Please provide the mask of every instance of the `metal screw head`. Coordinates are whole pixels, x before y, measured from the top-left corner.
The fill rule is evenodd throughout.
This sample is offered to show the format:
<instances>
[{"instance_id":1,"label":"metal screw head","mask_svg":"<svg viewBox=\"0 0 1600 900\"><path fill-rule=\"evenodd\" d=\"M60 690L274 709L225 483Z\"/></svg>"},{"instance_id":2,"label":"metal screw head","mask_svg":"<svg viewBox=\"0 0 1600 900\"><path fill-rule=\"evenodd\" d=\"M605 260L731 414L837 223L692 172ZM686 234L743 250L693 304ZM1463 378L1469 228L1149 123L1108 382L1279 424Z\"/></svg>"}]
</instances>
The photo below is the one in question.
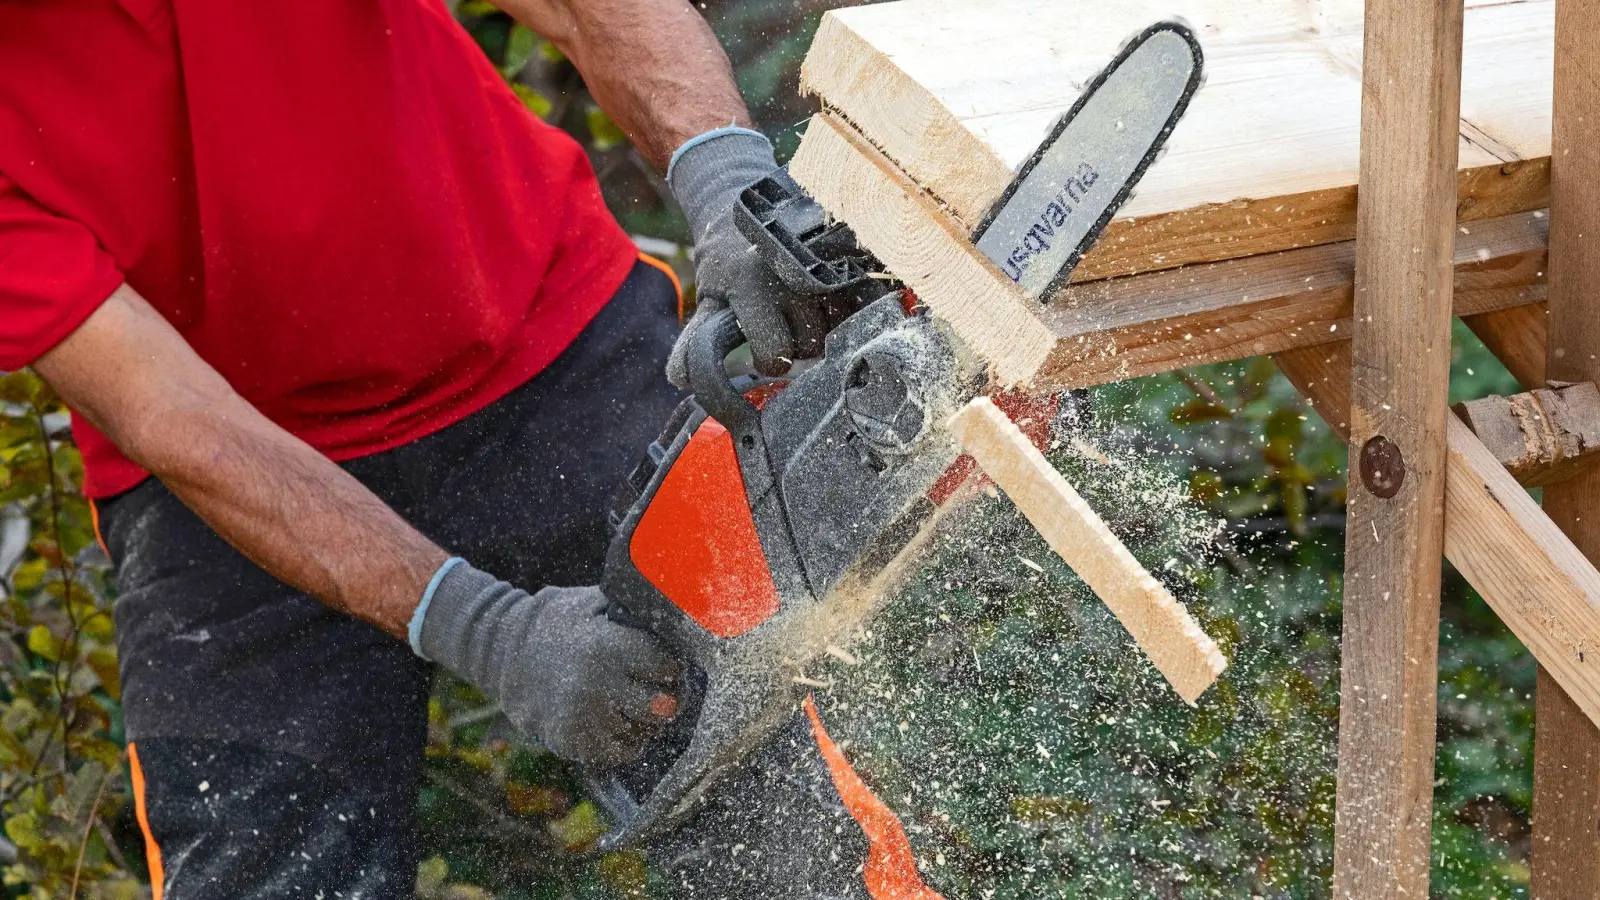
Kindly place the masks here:
<instances>
[{"instance_id":1,"label":"metal screw head","mask_svg":"<svg viewBox=\"0 0 1600 900\"><path fill-rule=\"evenodd\" d=\"M1359 457L1359 469L1362 482L1373 495L1387 500L1397 495L1405 479L1406 467L1400 447L1381 434L1368 440L1362 447Z\"/></svg>"}]
</instances>

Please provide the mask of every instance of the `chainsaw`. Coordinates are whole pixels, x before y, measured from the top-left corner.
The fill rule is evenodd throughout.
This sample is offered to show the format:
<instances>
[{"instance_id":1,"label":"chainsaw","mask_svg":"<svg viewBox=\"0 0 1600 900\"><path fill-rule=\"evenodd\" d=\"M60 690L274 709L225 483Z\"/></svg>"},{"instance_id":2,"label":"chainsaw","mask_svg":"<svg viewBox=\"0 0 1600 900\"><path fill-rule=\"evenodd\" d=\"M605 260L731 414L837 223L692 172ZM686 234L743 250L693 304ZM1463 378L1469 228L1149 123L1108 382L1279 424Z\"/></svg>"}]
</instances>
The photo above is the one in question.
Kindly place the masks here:
<instances>
[{"instance_id":1,"label":"chainsaw","mask_svg":"<svg viewBox=\"0 0 1600 900\"><path fill-rule=\"evenodd\" d=\"M903 554L915 552L944 500L960 447L942 428L947 418L989 386L984 363L888 275L844 224L835 222L782 170L742 191L735 212L738 227L797 301L784 313L793 322L826 323L820 350L787 380L730 377L725 360L745 340L732 310L722 310L694 330L686 358L690 392L619 492L602 586L616 620L652 631L688 663L677 720L638 763L612 772L588 773L591 790L619 824L604 840L607 848L630 846L687 820L712 786L791 718L810 684L804 668L870 618L887 587L880 579ZM974 246L1027 294L1040 301L1063 284L1149 167L1201 84L1202 56L1192 32L1181 23L1161 22L1132 38L1055 125L972 235Z\"/></svg>"}]
</instances>

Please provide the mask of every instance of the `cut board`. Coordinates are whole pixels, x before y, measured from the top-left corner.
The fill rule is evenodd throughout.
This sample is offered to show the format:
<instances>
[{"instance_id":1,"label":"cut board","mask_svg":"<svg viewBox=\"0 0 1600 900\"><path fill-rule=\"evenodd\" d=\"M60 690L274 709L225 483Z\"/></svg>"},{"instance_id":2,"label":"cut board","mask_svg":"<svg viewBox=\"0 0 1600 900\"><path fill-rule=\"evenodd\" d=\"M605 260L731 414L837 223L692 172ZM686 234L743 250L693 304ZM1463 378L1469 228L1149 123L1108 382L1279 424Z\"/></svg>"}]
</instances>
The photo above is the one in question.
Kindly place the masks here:
<instances>
[{"instance_id":1,"label":"cut board","mask_svg":"<svg viewBox=\"0 0 1600 900\"><path fill-rule=\"evenodd\" d=\"M823 115L814 120L789 170L821 205L853 228L859 240L986 361L1003 384L1023 384L1034 390L1064 389L1337 339L1339 327L1348 326L1354 274L1354 245L1349 241L1068 286L1044 305L1029 299L973 246L961 226L886 157L845 124ZM1546 235L1544 213L1536 211L1461 225L1456 236L1458 270L1457 311L1461 314L1487 313L1543 301Z\"/></svg>"},{"instance_id":2,"label":"cut board","mask_svg":"<svg viewBox=\"0 0 1600 900\"><path fill-rule=\"evenodd\" d=\"M1348 0L1127 0L1113 5L1076 0L902 0L827 13L803 68L803 89L820 96L826 116L856 131L947 210L953 228L970 232L1028 154L1123 41L1150 22L1178 16L1193 26L1206 54L1207 80L1157 163L1075 275L1080 281L1353 238L1361 91L1361 3ZM1467 3L1460 145L1460 215L1479 220L1547 205L1553 32L1553 0Z\"/></svg>"},{"instance_id":3,"label":"cut board","mask_svg":"<svg viewBox=\"0 0 1600 900\"><path fill-rule=\"evenodd\" d=\"M1454 410L1512 476L1527 487L1553 485L1570 479L1592 468L1600 458L1600 392L1591 381L1540 389L1507 397L1495 395L1454 405Z\"/></svg>"},{"instance_id":4,"label":"cut board","mask_svg":"<svg viewBox=\"0 0 1600 900\"><path fill-rule=\"evenodd\" d=\"M1009 496L1051 547L1106 604L1178 694L1192 706L1227 667L1221 651L1179 601L1139 563L1086 502L1015 424L987 397L979 397L951 418L949 427L982 470Z\"/></svg>"}]
</instances>

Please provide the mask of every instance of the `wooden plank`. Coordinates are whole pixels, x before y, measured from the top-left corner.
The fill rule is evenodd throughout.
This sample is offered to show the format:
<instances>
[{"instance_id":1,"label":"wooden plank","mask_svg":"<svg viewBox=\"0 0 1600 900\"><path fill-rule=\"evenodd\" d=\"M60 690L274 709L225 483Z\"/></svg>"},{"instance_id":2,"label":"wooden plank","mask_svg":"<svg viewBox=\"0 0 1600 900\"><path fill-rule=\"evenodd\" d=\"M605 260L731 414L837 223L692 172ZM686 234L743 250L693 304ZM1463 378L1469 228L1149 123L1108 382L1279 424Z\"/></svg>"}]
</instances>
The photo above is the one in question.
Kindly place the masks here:
<instances>
[{"instance_id":1,"label":"wooden plank","mask_svg":"<svg viewBox=\"0 0 1600 900\"><path fill-rule=\"evenodd\" d=\"M803 71L803 86L868 138L943 204L963 230L970 230L1055 117L1068 108L1089 78L1130 34L1154 20L1180 15L1194 26L1206 51L1209 79L1169 143L1169 154L1151 172L1076 275L1083 280L1350 239L1354 234L1362 46L1359 16L1325 14L1323 4L1277 0L1135 0L1109 5L1073 0L1043 4L1031 0L905 0L830 12L824 19ZM1487 218L1546 206L1552 5L1541 1L1474 4L1467 16L1468 83L1459 130L1461 216Z\"/></svg>"},{"instance_id":2,"label":"wooden plank","mask_svg":"<svg viewBox=\"0 0 1600 900\"><path fill-rule=\"evenodd\" d=\"M1491 606L1592 725L1600 719L1596 712L1593 676L1600 650L1591 627L1600 619L1600 573L1458 419L1450 417L1449 484L1446 506L1446 555ZM1592 834L1595 827L1594 805L1589 805L1584 830ZM1575 858L1567 855L1562 862L1572 864ZM1583 834L1572 835L1581 842Z\"/></svg>"},{"instance_id":3,"label":"wooden plank","mask_svg":"<svg viewBox=\"0 0 1600 900\"><path fill-rule=\"evenodd\" d=\"M1002 488L1054 550L1107 605L1179 695L1192 705L1226 669L1226 661L1214 642L1169 591L1146 570L1032 442L989 398L980 396L950 419L950 428L982 470Z\"/></svg>"},{"instance_id":4,"label":"wooden plank","mask_svg":"<svg viewBox=\"0 0 1600 900\"><path fill-rule=\"evenodd\" d=\"M1461 0L1369 0L1366 7L1355 299L1352 325L1351 444L1346 540L1334 890L1335 897L1425 897L1429 889L1441 555L1444 544L1445 479L1460 100L1462 13Z\"/></svg>"},{"instance_id":5,"label":"wooden plank","mask_svg":"<svg viewBox=\"0 0 1600 900\"><path fill-rule=\"evenodd\" d=\"M1315 0L1315 18L1322 29L1337 32L1360 32L1362 25L1366 0ZM1465 0L1464 7L1469 11L1479 8L1522 2L1522 0Z\"/></svg>"},{"instance_id":6,"label":"wooden plank","mask_svg":"<svg viewBox=\"0 0 1600 900\"><path fill-rule=\"evenodd\" d=\"M1352 362L1350 340L1343 340L1319 346L1296 348L1272 355L1273 360L1286 377L1310 402L1317 413L1332 430L1348 443L1350 435L1351 383Z\"/></svg>"},{"instance_id":7,"label":"wooden plank","mask_svg":"<svg viewBox=\"0 0 1600 900\"><path fill-rule=\"evenodd\" d=\"M827 211L849 223L862 243L959 334L969 346L991 364L1003 386L1030 381L1053 348L1056 340L1036 314L1037 303L1031 300L971 244L968 233L939 214L924 195L902 178L889 160L874 152L846 127L825 117L813 118L806 137L790 164L790 173Z\"/></svg>"},{"instance_id":8,"label":"wooden plank","mask_svg":"<svg viewBox=\"0 0 1600 900\"><path fill-rule=\"evenodd\" d=\"M1508 397L1496 395L1455 405L1455 412L1513 477L1526 487L1552 485L1578 476L1600 461L1600 392L1591 381L1552 389L1541 389Z\"/></svg>"},{"instance_id":9,"label":"wooden plank","mask_svg":"<svg viewBox=\"0 0 1600 900\"><path fill-rule=\"evenodd\" d=\"M1036 385L1065 389L1157 373L1191 365L1259 355L1349 337L1354 289L1355 243L1343 242L1298 250L1076 285L1053 297L1039 316L1055 337L1055 346L1032 379ZM1525 303L1542 316L1545 216L1527 213L1474 224L1470 234L1458 234L1455 250L1455 310L1469 316Z\"/></svg>"},{"instance_id":10,"label":"wooden plank","mask_svg":"<svg viewBox=\"0 0 1600 900\"><path fill-rule=\"evenodd\" d=\"M1600 32L1600 6L1586 0L1562 0L1557 4L1554 65L1554 97L1547 377L1558 381L1586 381L1600 378L1600 263L1595 240L1600 237L1600 156L1595 151L1600 138ZM1555 900L1600 899L1600 728L1571 714L1571 700L1547 677L1539 681L1536 703L1535 770L1531 896ZM1600 559L1600 472L1590 471L1544 490L1545 513L1590 560Z\"/></svg>"},{"instance_id":11,"label":"wooden plank","mask_svg":"<svg viewBox=\"0 0 1600 900\"><path fill-rule=\"evenodd\" d=\"M1071 286L1042 306L1030 301L973 248L961 226L882 155L842 123L819 116L790 166L792 174L828 209L852 225L859 239L977 350L995 363L1001 381L1027 383L1037 390L1066 389L1323 342L1347 333L1354 279L1354 245L1348 242ZM1466 315L1542 301L1546 218L1536 211L1474 223L1457 237L1458 310Z\"/></svg>"},{"instance_id":12,"label":"wooden plank","mask_svg":"<svg viewBox=\"0 0 1600 900\"><path fill-rule=\"evenodd\" d=\"M1463 423L1451 415L1447 422L1448 468L1444 552L1553 679L1562 687L1585 719L1600 722L1600 574L1542 512L1536 503ZM1319 414L1342 437L1348 438L1351 343L1344 341L1315 347L1299 348L1273 356L1282 371L1312 402Z\"/></svg>"},{"instance_id":13,"label":"wooden plank","mask_svg":"<svg viewBox=\"0 0 1600 900\"><path fill-rule=\"evenodd\" d=\"M1596 739L1597 724L1584 713L1550 670L1540 666L1536 686L1533 836L1531 851L1531 899L1536 900L1592 900L1600 894L1596 843L1600 822L1600 739Z\"/></svg>"}]
</instances>

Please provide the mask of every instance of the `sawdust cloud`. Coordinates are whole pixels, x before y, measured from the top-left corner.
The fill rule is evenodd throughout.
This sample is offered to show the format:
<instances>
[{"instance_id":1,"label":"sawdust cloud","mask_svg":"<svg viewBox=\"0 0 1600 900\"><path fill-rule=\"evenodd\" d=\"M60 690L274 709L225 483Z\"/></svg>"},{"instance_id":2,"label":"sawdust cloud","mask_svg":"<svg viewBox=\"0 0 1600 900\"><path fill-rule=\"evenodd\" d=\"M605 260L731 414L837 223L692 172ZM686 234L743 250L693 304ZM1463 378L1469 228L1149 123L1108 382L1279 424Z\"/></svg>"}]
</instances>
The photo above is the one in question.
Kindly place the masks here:
<instances>
[{"instance_id":1,"label":"sawdust cloud","mask_svg":"<svg viewBox=\"0 0 1600 900\"><path fill-rule=\"evenodd\" d=\"M1228 674L1190 710L1170 689L1096 597L1055 556L1004 496L992 490L958 515L928 552L933 565L900 591L846 655L828 660L832 688L818 693L825 717L863 773L905 823L924 876L948 898L1307 896L1305 890L1275 891L1327 866L1336 731L1315 678L1284 678L1283 647L1271 670L1251 659L1267 641L1258 607L1321 591L1322 585L1229 571L1217 554L1224 525L1190 499L1178 464L1140 449L1115 428L1079 424L1059 431L1053 459L1142 562L1197 614L1233 664Z\"/></svg>"}]
</instances>

